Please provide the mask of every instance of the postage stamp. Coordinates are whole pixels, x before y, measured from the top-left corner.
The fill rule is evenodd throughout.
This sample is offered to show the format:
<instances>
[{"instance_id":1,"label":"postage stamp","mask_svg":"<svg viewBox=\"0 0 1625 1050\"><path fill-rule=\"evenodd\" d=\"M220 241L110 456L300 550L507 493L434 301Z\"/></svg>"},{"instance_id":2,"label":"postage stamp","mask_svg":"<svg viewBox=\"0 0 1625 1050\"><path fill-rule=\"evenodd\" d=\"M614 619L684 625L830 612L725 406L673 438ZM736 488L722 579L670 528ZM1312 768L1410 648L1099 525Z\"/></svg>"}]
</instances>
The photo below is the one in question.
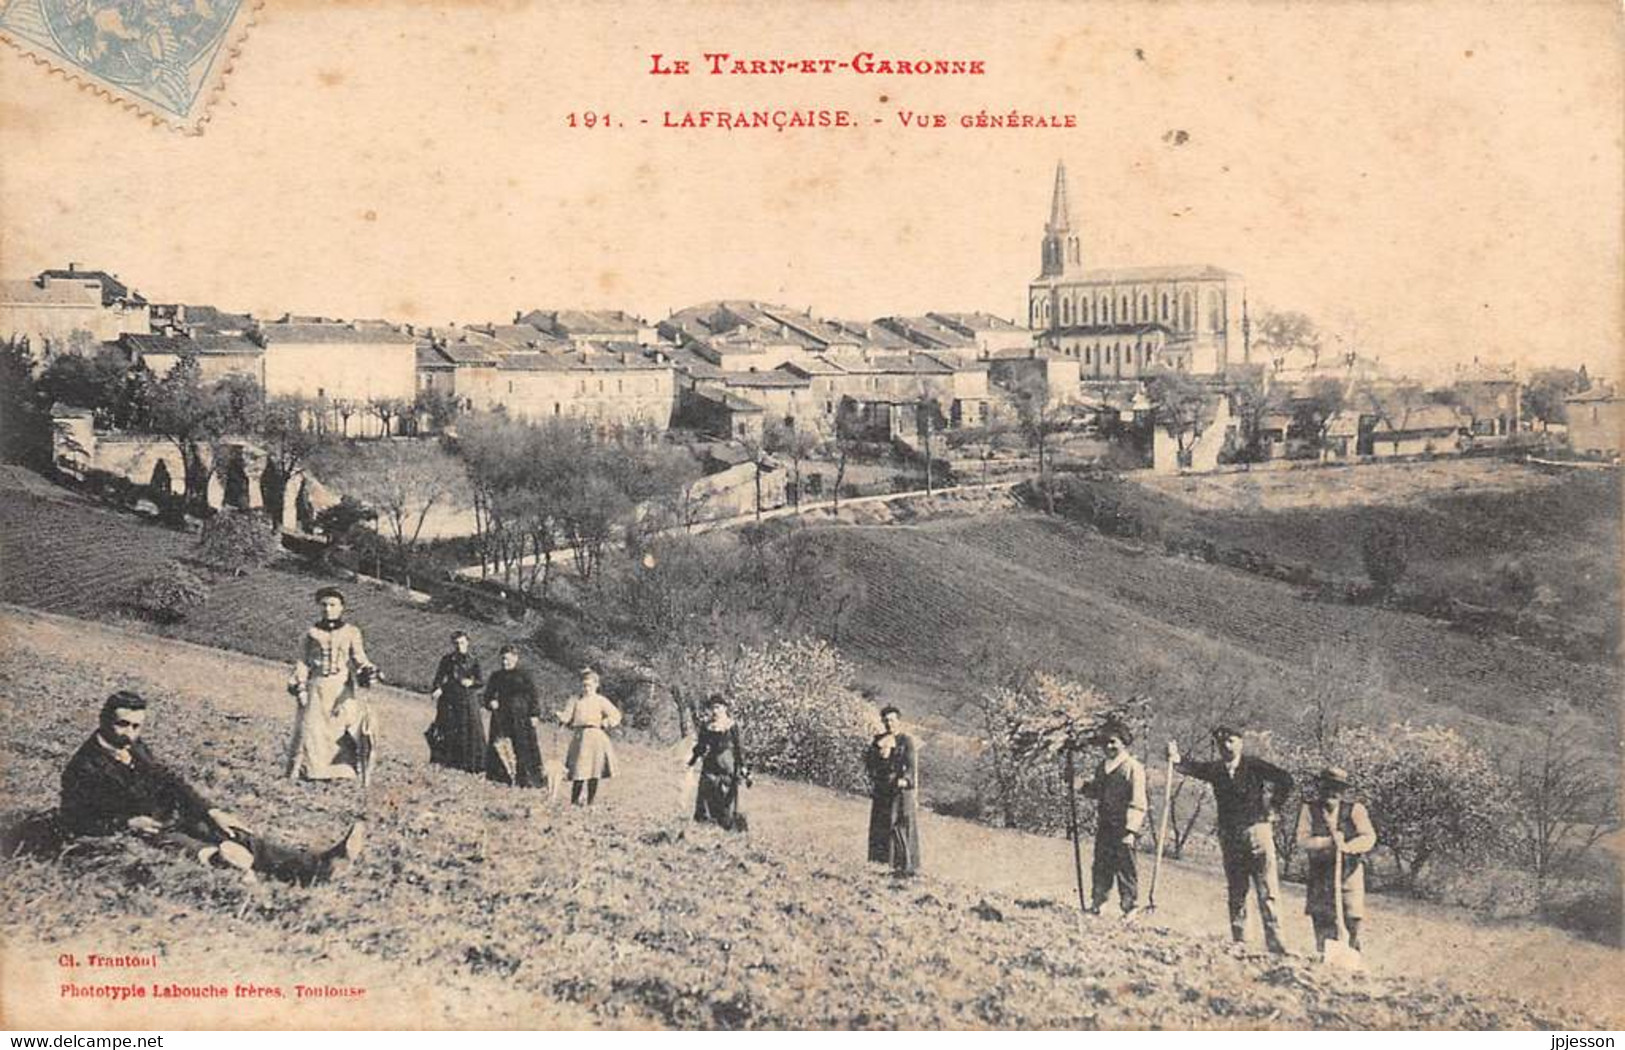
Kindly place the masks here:
<instances>
[{"instance_id":1,"label":"postage stamp","mask_svg":"<svg viewBox=\"0 0 1625 1050\"><path fill-rule=\"evenodd\" d=\"M191 132L199 132L257 10L260 0L0 0L0 38L41 64L156 121Z\"/></svg>"}]
</instances>

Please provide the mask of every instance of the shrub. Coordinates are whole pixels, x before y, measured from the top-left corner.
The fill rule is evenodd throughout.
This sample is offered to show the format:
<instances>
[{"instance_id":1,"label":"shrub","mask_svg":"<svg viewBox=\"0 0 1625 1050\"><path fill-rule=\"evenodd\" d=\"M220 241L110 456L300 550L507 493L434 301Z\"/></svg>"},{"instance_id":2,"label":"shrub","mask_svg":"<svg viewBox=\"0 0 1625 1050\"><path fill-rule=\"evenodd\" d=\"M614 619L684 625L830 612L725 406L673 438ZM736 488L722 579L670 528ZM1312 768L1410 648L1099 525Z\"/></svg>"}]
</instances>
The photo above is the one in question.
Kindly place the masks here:
<instances>
[{"instance_id":1,"label":"shrub","mask_svg":"<svg viewBox=\"0 0 1625 1050\"><path fill-rule=\"evenodd\" d=\"M257 511L223 510L204 524L197 546L198 558L210 567L236 575L242 575L267 564L281 550L280 537L274 523Z\"/></svg>"},{"instance_id":2,"label":"shrub","mask_svg":"<svg viewBox=\"0 0 1625 1050\"><path fill-rule=\"evenodd\" d=\"M1509 789L1486 755L1452 729L1401 724L1383 727L1356 727L1338 732L1327 744L1325 758L1347 768L1355 784L1355 795L1367 804L1381 845L1396 858L1409 888L1415 889L1418 875L1435 860L1448 858L1469 862L1481 860L1506 847L1512 816L1508 805Z\"/></svg>"},{"instance_id":3,"label":"shrub","mask_svg":"<svg viewBox=\"0 0 1625 1050\"><path fill-rule=\"evenodd\" d=\"M853 668L826 642L804 638L743 647L735 660L724 661L714 650L694 652L685 671L691 692L721 692L730 699L733 717L739 725L750 764L755 770L846 790L863 790L866 786L862 757L871 732L877 728L871 707L853 686Z\"/></svg>"},{"instance_id":4,"label":"shrub","mask_svg":"<svg viewBox=\"0 0 1625 1050\"><path fill-rule=\"evenodd\" d=\"M1378 595L1383 596L1391 594L1408 569L1407 545L1404 532L1392 522L1378 521L1366 529L1361 542L1362 560L1366 573Z\"/></svg>"},{"instance_id":5,"label":"shrub","mask_svg":"<svg viewBox=\"0 0 1625 1050\"><path fill-rule=\"evenodd\" d=\"M189 611L204 604L208 596L208 589L203 580L178 562L170 562L161 568L137 581L132 587L128 603L145 616L159 623L175 623L183 620Z\"/></svg>"}]
</instances>

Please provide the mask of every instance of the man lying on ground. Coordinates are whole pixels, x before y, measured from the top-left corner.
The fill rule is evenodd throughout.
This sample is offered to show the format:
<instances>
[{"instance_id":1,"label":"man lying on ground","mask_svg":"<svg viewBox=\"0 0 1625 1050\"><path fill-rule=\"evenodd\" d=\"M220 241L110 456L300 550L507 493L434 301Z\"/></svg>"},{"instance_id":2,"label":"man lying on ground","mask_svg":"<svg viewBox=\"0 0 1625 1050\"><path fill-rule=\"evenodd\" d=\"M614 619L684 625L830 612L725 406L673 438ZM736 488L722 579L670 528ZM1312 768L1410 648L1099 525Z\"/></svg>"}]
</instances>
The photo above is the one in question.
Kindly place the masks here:
<instances>
[{"instance_id":1,"label":"man lying on ground","mask_svg":"<svg viewBox=\"0 0 1625 1050\"><path fill-rule=\"evenodd\" d=\"M301 885L321 884L341 873L362 852L365 824L357 821L337 845L320 853L287 847L253 833L233 814L214 807L178 775L157 761L140 737L147 714L147 701L136 693L120 691L108 697L102 706L99 729L74 753L63 772L59 818L62 829L73 836L105 836L127 831L160 846L188 853L206 865L230 867Z\"/></svg>"}]
</instances>

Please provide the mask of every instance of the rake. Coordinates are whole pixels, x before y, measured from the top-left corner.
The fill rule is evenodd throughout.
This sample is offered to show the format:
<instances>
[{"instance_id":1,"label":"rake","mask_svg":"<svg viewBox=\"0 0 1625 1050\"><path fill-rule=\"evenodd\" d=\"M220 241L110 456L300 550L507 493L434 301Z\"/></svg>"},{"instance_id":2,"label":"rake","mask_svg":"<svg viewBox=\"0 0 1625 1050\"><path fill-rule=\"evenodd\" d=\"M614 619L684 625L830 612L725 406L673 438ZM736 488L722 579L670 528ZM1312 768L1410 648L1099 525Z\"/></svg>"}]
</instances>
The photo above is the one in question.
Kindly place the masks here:
<instances>
[{"instance_id":1,"label":"rake","mask_svg":"<svg viewBox=\"0 0 1625 1050\"><path fill-rule=\"evenodd\" d=\"M1167 771L1165 779L1164 800L1156 837L1154 860L1147 896L1146 912L1154 912L1156 908L1156 892L1166 843L1170 827L1175 770L1175 764L1170 757L1167 766Z\"/></svg>"}]
</instances>

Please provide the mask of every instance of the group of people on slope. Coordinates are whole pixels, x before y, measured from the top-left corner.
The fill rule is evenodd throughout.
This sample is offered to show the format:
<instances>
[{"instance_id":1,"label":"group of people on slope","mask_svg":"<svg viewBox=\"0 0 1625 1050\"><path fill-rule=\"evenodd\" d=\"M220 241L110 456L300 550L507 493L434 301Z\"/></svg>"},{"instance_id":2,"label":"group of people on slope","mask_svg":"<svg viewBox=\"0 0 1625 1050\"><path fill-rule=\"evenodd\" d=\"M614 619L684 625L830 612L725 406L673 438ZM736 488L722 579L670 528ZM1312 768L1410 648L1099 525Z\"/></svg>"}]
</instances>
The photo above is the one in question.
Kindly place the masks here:
<instances>
[{"instance_id":1,"label":"group of people on slope","mask_svg":"<svg viewBox=\"0 0 1625 1050\"><path fill-rule=\"evenodd\" d=\"M128 831L201 860L306 885L324 882L343 870L363 849L365 825L358 820L334 847L318 852L287 847L248 828L155 759L141 738L149 705L139 694L120 690L103 702L98 727L64 768L58 821L68 834L98 836ZM500 649L502 667L486 680L465 633L458 630L435 672L431 694L438 708L427 734L432 762L519 787L543 787L546 775L538 734L543 715L536 687L512 644ZM286 774L311 780L366 779L371 758L373 713L356 691L379 677L358 629L344 620L345 598L336 588L322 588L315 596L322 615L307 632L287 686L298 702ZM1283 953L1278 912L1279 878L1274 829L1294 785L1290 773L1245 751L1241 732L1221 725L1210 734L1219 756L1211 761L1186 760L1173 740L1166 753L1175 771L1208 783L1213 790L1232 938L1244 941L1249 893L1256 898L1268 950ZM1345 771L1331 766L1317 775L1315 796L1302 803L1295 839L1308 858L1306 907L1319 949L1345 931L1349 947L1358 949L1365 910L1364 858L1378 841L1365 806L1346 797L1351 785ZM1097 804L1090 911L1099 914L1115 888L1126 918L1140 911L1137 848L1149 810L1145 768L1131 753L1133 731L1115 720L1100 729L1101 762L1075 786ZM919 816L920 748L894 705L880 711L883 727L863 754L872 792L867 856L904 877L918 873L921 863ZM745 753L726 698L712 695L687 765L699 767L693 819L741 830L740 788L751 781ZM621 712L599 692L599 675L585 667L580 691L553 718L573 734L563 765L574 803L594 803L599 780L613 777L617 761L607 731L621 723Z\"/></svg>"},{"instance_id":2,"label":"group of people on slope","mask_svg":"<svg viewBox=\"0 0 1625 1050\"><path fill-rule=\"evenodd\" d=\"M452 651L441 657L431 684L431 697L437 703L435 718L426 733L432 764L483 775L492 781L523 788L545 788L548 776L538 733L544 717L537 688L529 672L520 667L521 651L511 643L500 649L501 668L485 680L466 633L458 630L451 635ZM551 717L573 734L561 768L572 784L572 803L595 803L600 780L613 778L618 763L607 730L620 725L622 715L616 706L599 692L600 678L591 667L581 670L581 691ZM485 723L485 712L489 712L489 729Z\"/></svg>"},{"instance_id":3,"label":"group of people on slope","mask_svg":"<svg viewBox=\"0 0 1625 1050\"><path fill-rule=\"evenodd\" d=\"M1220 757L1211 761L1185 760L1176 742L1168 742L1167 756L1175 771L1210 784L1214 797L1231 935L1235 942L1244 942L1249 894L1256 898L1266 946L1271 953L1284 953L1278 915L1279 877L1274 828L1295 784L1290 773L1265 760L1245 753L1242 733L1228 726L1218 726L1210 734ZM1346 771L1330 766L1317 774L1315 795L1304 800L1296 827L1296 841L1308 859L1306 903L1318 950L1338 936L1338 894L1348 946L1357 950L1365 907L1364 859L1378 841L1365 805L1345 798L1351 786ZM1097 768L1077 786L1097 803L1090 910L1099 915L1115 885L1122 914L1132 919L1140 910L1136 849L1149 810L1144 765L1128 751L1134 739L1128 726L1109 721L1097 736L1104 755Z\"/></svg>"}]
</instances>

